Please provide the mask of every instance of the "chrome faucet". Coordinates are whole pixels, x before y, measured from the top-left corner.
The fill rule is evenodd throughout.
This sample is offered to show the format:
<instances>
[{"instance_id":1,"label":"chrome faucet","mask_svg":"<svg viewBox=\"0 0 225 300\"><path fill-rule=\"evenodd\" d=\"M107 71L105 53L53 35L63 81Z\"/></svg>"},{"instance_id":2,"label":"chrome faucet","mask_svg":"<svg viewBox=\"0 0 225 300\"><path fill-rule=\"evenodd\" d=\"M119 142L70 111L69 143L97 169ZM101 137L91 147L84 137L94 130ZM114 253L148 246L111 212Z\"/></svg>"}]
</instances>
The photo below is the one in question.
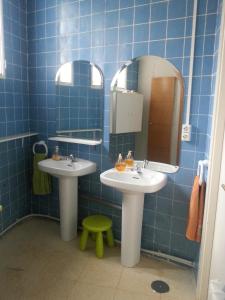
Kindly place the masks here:
<instances>
[{"instance_id":1,"label":"chrome faucet","mask_svg":"<svg viewBox=\"0 0 225 300\"><path fill-rule=\"evenodd\" d=\"M147 164L148 166L149 161L148 160L144 160L141 166L141 164L136 164L136 165L134 169L138 174L142 174L143 173L142 169L146 168Z\"/></svg>"},{"instance_id":2,"label":"chrome faucet","mask_svg":"<svg viewBox=\"0 0 225 300\"><path fill-rule=\"evenodd\" d=\"M142 174L142 168L140 164L136 163L132 169L131 167L131 171L135 171L139 174Z\"/></svg>"},{"instance_id":3,"label":"chrome faucet","mask_svg":"<svg viewBox=\"0 0 225 300\"><path fill-rule=\"evenodd\" d=\"M69 158L71 162L72 163L77 161L73 154L71 154L70 153Z\"/></svg>"},{"instance_id":4,"label":"chrome faucet","mask_svg":"<svg viewBox=\"0 0 225 300\"><path fill-rule=\"evenodd\" d=\"M138 174L142 174L142 169L140 165L136 165L135 170Z\"/></svg>"}]
</instances>

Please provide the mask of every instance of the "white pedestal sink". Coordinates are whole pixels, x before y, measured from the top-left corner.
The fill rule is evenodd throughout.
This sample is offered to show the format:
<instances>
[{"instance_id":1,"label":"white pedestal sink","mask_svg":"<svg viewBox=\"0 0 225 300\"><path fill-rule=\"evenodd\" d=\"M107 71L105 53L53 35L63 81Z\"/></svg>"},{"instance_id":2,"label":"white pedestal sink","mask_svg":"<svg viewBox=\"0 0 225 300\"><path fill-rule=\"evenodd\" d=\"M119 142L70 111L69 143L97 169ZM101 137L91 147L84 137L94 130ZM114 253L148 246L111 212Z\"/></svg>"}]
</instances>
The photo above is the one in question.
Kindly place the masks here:
<instances>
[{"instance_id":1,"label":"white pedestal sink","mask_svg":"<svg viewBox=\"0 0 225 300\"><path fill-rule=\"evenodd\" d=\"M59 189L60 211L60 224L61 238L65 241L69 241L77 236L77 226L78 204L78 176L86 175L92 173L96 171L96 164L92 162L87 160L79 159L75 162L71 162L67 160L63 160L57 161L51 159L47 159L38 163L39 169L56 177L59 179Z\"/></svg>"},{"instance_id":2,"label":"white pedestal sink","mask_svg":"<svg viewBox=\"0 0 225 300\"><path fill-rule=\"evenodd\" d=\"M141 169L141 173L137 173L137 171L128 170L123 172L119 172L115 169L111 169L104 172L99 176L102 183L108 186L113 187L123 192L122 209L122 229L121 252L121 264L127 267L133 267L140 261L141 238L143 214L144 202L144 193L152 193L156 192L165 186L167 182L167 176L163 173L152 171L148 169Z\"/></svg>"}]
</instances>

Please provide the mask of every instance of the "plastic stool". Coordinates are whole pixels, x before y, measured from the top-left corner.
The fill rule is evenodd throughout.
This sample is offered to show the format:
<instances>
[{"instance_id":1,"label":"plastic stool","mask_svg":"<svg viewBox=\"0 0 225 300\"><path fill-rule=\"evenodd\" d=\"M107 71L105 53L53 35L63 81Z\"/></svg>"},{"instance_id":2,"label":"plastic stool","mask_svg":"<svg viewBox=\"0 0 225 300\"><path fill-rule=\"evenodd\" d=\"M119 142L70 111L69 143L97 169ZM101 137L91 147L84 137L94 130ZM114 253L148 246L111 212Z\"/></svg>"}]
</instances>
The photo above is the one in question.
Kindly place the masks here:
<instances>
[{"instance_id":1,"label":"plastic stool","mask_svg":"<svg viewBox=\"0 0 225 300\"><path fill-rule=\"evenodd\" d=\"M114 240L112 230L112 220L105 216L99 215L94 215L87 217L82 221L83 231L80 240L80 248L82 251L86 249L88 237L90 232L96 236L96 256L99 258L103 257L104 253L103 236L103 232L106 232L107 242L109 247L113 247L114 245Z\"/></svg>"}]
</instances>

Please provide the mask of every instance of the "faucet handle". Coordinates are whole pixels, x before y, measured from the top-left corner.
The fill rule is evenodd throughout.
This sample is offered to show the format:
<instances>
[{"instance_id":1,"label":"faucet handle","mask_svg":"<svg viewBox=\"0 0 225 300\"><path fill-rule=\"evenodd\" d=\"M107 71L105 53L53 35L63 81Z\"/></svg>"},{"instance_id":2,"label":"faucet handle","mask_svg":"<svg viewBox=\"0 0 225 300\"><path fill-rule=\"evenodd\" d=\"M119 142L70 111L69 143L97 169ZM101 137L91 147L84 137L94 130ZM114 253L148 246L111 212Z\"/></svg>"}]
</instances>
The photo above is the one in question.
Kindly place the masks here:
<instances>
[{"instance_id":1,"label":"faucet handle","mask_svg":"<svg viewBox=\"0 0 225 300\"><path fill-rule=\"evenodd\" d=\"M147 160L143 160L143 163L142 168L146 168L146 166L148 166L149 161Z\"/></svg>"},{"instance_id":2,"label":"faucet handle","mask_svg":"<svg viewBox=\"0 0 225 300\"><path fill-rule=\"evenodd\" d=\"M77 161L73 154L71 154L70 153L69 158L71 161L72 162L76 162Z\"/></svg>"}]
</instances>

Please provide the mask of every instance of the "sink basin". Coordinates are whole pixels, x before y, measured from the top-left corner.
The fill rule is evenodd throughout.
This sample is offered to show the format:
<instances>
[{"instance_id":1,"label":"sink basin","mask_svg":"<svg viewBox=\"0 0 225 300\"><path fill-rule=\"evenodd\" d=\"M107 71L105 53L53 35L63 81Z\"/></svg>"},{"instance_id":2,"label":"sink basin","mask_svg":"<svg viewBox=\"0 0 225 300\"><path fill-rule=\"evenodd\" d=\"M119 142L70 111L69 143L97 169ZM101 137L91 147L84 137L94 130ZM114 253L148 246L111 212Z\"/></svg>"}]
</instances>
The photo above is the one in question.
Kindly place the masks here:
<instances>
[{"instance_id":1,"label":"sink basin","mask_svg":"<svg viewBox=\"0 0 225 300\"><path fill-rule=\"evenodd\" d=\"M96 164L92 162L87 160L79 159L78 158L76 162L71 162L67 160L64 160L56 161L52 159L47 159L40 162L39 163L39 169L52 175L56 177L60 177L64 176L69 177L81 176L89 174L96 171Z\"/></svg>"},{"instance_id":2,"label":"sink basin","mask_svg":"<svg viewBox=\"0 0 225 300\"><path fill-rule=\"evenodd\" d=\"M123 266L132 267L136 265L140 261L141 238L142 226L144 203L144 194L157 192L165 186L167 182L167 177L165 174L147 169L143 168L139 174L137 171L127 170L123 172L119 172L115 169L111 169L102 173L100 177L101 182L106 185L117 189L123 192L122 207L122 226L121 249L121 262Z\"/></svg>"},{"instance_id":3,"label":"sink basin","mask_svg":"<svg viewBox=\"0 0 225 300\"><path fill-rule=\"evenodd\" d=\"M59 179L59 191L60 213L60 224L61 238L65 241L69 241L77 236L77 225L78 203L78 176L86 175L92 173L96 171L96 164L93 162L87 160L79 159L75 162L71 162L67 160L63 160L57 161L49 159L38 162L38 166L41 171L51 174Z\"/></svg>"},{"instance_id":4,"label":"sink basin","mask_svg":"<svg viewBox=\"0 0 225 300\"><path fill-rule=\"evenodd\" d=\"M122 191L147 193L152 193L156 192L166 185L167 181L167 177L165 174L147 169L142 169L142 173L140 174L135 171L128 170L123 172L119 172L115 169L111 169L106 171L100 175L101 182L108 186L116 188Z\"/></svg>"}]
</instances>

